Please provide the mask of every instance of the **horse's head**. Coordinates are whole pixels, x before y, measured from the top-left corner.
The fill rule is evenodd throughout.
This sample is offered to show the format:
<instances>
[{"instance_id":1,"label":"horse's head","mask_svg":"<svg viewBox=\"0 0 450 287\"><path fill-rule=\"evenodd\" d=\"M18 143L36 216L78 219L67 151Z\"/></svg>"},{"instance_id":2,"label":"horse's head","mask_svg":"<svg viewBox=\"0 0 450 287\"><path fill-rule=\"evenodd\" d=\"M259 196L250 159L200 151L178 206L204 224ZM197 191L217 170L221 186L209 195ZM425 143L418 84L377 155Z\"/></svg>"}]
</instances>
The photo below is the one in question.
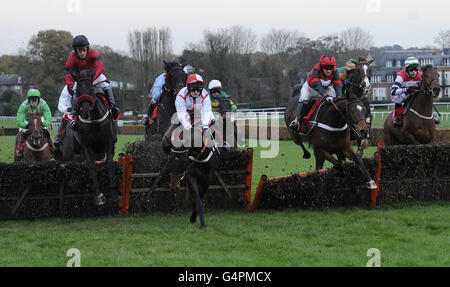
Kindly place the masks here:
<instances>
[{"instance_id":1,"label":"horse's head","mask_svg":"<svg viewBox=\"0 0 450 287\"><path fill-rule=\"evenodd\" d=\"M356 61L351 61L355 64L355 68L352 73L351 76L350 80L351 84L357 87L362 91L362 95L360 95L364 97L367 96L371 88L370 77L371 77L371 73L370 64L375 60L373 59L369 60L368 62L365 58L361 57Z\"/></svg>"},{"instance_id":2,"label":"horse's head","mask_svg":"<svg viewBox=\"0 0 450 287\"><path fill-rule=\"evenodd\" d=\"M93 106L95 102L93 95L93 78L95 74L95 71L87 70L82 70L79 75L75 80L77 81L77 86L76 90L77 94L77 109L78 109L77 113L85 119L91 119L92 115Z\"/></svg>"},{"instance_id":3,"label":"horse's head","mask_svg":"<svg viewBox=\"0 0 450 287\"><path fill-rule=\"evenodd\" d=\"M183 69L182 65L180 63L176 61L168 62L164 61L165 68L166 74L166 81L165 85L166 89L170 91L175 95L184 87L186 83L187 75Z\"/></svg>"},{"instance_id":4,"label":"horse's head","mask_svg":"<svg viewBox=\"0 0 450 287\"><path fill-rule=\"evenodd\" d=\"M343 98L338 102L342 103L337 105L339 106L337 107L345 105L345 117L350 129L353 129L356 133L360 134L364 132L368 131L368 127L365 118L366 111L364 106L360 100L355 97L352 97L348 99L347 98Z\"/></svg>"},{"instance_id":5,"label":"horse's head","mask_svg":"<svg viewBox=\"0 0 450 287\"><path fill-rule=\"evenodd\" d=\"M427 65L423 67L422 68L423 74L420 86L422 91L427 95L431 96L432 95L436 99L439 95L441 90L439 82L439 78L440 76L438 72L437 73L436 68L431 65Z\"/></svg>"},{"instance_id":6,"label":"horse's head","mask_svg":"<svg viewBox=\"0 0 450 287\"><path fill-rule=\"evenodd\" d=\"M43 113L44 112L40 111L33 113L29 111L28 113L27 111L28 131L28 135L31 141L31 144L35 146L40 146L42 141L43 141L44 135L42 127L42 123L41 118Z\"/></svg>"}]
</instances>

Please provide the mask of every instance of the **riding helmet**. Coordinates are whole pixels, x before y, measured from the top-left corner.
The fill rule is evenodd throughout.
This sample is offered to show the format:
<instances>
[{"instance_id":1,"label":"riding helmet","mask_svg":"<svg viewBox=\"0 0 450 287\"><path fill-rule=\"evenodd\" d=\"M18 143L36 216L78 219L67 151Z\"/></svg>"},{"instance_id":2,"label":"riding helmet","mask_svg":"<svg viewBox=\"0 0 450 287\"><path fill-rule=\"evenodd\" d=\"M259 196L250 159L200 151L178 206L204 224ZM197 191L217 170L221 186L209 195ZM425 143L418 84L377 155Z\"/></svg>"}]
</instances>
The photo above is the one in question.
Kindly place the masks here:
<instances>
[{"instance_id":1,"label":"riding helmet","mask_svg":"<svg viewBox=\"0 0 450 287\"><path fill-rule=\"evenodd\" d=\"M414 67L418 68L419 66L420 65L418 60L414 57L409 57L405 60L404 65L404 67L407 69L413 67Z\"/></svg>"},{"instance_id":2,"label":"riding helmet","mask_svg":"<svg viewBox=\"0 0 450 287\"><path fill-rule=\"evenodd\" d=\"M320 67L329 66L336 66L336 62L335 57L328 53L326 53L322 55L320 59Z\"/></svg>"},{"instance_id":3,"label":"riding helmet","mask_svg":"<svg viewBox=\"0 0 450 287\"><path fill-rule=\"evenodd\" d=\"M345 68L347 71L355 69L356 65L355 66L355 62L357 62L357 60L353 58L352 58L348 60L347 60L345 64Z\"/></svg>"},{"instance_id":4,"label":"riding helmet","mask_svg":"<svg viewBox=\"0 0 450 287\"><path fill-rule=\"evenodd\" d=\"M89 42L86 36L82 35L79 35L74 37L72 45L74 51L76 51L76 48L86 47L89 48Z\"/></svg>"},{"instance_id":5,"label":"riding helmet","mask_svg":"<svg viewBox=\"0 0 450 287\"><path fill-rule=\"evenodd\" d=\"M212 80L212 82L211 80L208 86L208 90L216 89L217 90L221 90L223 89L220 81L216 80Z\"/></svg>"},{"instance_id":6,"label":"riding helmet","mask_svg":"<svg viewBox=\"0 0 450 287\"><path fill-rule=\"evenodd\" d=\"M27 98L29 102L31 98L37 98L38 100L38 104L40 101L41 96L39 90L35 89L30 89L27 93Z\"/></svg>"}]
</instances>

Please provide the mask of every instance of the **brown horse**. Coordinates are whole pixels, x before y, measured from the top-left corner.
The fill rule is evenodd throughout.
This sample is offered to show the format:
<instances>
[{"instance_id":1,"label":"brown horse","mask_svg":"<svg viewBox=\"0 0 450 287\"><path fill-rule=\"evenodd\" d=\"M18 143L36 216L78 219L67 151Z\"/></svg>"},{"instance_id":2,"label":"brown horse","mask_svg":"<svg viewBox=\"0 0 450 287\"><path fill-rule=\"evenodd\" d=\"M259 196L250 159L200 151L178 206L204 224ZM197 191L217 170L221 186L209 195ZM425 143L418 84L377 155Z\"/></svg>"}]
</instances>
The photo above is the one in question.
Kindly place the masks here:
<instances>
[{"instance_id":1,"label":"brown horse","mask_svg":"<svg viewBox=\"0 0 450 287\"><path fill-rule=\"evenodd\" d=\"M169 127L164 136L162 144L164 152L168 154L169 158L166 165L160 173L160 175L170 174L171 180L171 188L176 188L180 187L180 181L184 176L186 189L191 192L193 200L193 210L190 219L190 223L195 223L198 215L200 219L200 228L206 228L204 215L205 211L203 200L205 192L208 190L209 185L213 183L217 173L218 163L213 144L214 143L212 132L208 131L203 134L201 126L201 121L196 121L190 131L185 135L181 141L178 136L183 129L182 125L173 125ZM182 147L174 147L174 143L178 146L183 143ZM197 139L200 144L196 144Z\"/></svg>"},{"instance_id":2,"label":"brown horse","mask_svg":"<svg viewBox=\"0 0 450 287\"><path fill-rule=\"evenodd\" d=\"M340 161L344 161L346 157L356 163L367 180L369 189L375 189L376 185L367 169L364 165L359 155L354 152L350 139L350 129L354 129L359 133L368 129L364 118L365 110L360 100L353 98L354 99L341 98L332 103L323 102L318 113L314 120L309 123L314 126L307 136L303 136L289 128L290 123L296 118L299 95L291 98L286 108L284 118L294 142L302 148L304 153L303 158L310 158L310 154L302 142L306 140L312 145L316 161L316 170L323 168L325 159L329 161L335 166L339 166ZM338 156L338 161L333 157L333 153Z\"/></svg>"},{"instance_id":3,"label":"brown horse","mask_svg":"<svg viewBox=\"0 0 450 287\"><path fill-rule=\"evenodd\" d=\"M375 59L367 60L361 56L357 61L353 61L355 68L349 77L349 82L345 89L344 96L348 98L356 97L360 100L364 107L366 112L364 116L368 129L367 131L364 131L359 134L351 131L351 139L357 141L358 155L362 157L364 149L368 148L368 140L370 136L371 124L373 117L370 110L370 106L368 98L368 94L371 89L371 85L370 81L371 73L370 65Z\"/></svg>"},{"instance_id":4,"label":"brown horse","mask_svg":"<svg viewBox=\"0 0 450 287\"><path fill-rule=\"evenodd\" d=\"M411 95L403 116L401 127L393 127L392 114L387 117L384 124L384 130L385 144L388 145L411 144L427 144L434 143L435 129L435 122L433 116L433 99L439 96L440 91L439 78L439 74L432 65L422 67L423 74L419 88L413 93Z\"/></svg>"},{"instance_id":5,"label":"brown horse","mask_svg":"<svg viewBox=\"0 0 450 287\"><path fill-rule=\"evenodd\" d=\"M23 148L23 159L25 163L29 164L44 163L50 161L51 157L51 143L47 139L46 132L43 128L41 118L43 113L40 111L33 113L29 111L27 114L27 120L28 122L24 145ZM19 144L20 134L23 131L19 131L16 137L16 148Z\"/></svg>"}]
</instances>

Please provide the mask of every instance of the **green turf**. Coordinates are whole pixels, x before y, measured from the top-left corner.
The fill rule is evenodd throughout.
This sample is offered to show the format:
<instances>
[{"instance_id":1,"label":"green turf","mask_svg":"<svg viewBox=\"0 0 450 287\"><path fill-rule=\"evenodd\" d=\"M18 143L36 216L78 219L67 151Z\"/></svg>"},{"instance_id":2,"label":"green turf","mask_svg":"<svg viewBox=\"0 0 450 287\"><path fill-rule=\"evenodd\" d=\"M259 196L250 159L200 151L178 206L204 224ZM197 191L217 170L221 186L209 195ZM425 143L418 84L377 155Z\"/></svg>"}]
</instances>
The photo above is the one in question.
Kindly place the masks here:
<instances>
[{"instance_id":1,"label":"green turf","mask_svg":"<svg viewBox=\"0 0 450 287\"><path fill-rule=\"evenodd\" d=\"M82 219L47 219L31 221L0 221L0 266L65 266L70 258L65 255L70 248L78 248L81 253L81 266L359 266L364 267L371 258L366 255L370 248L377 248L381 255L381 266L450 266L448 242L450 235L450 202L435 202L430 203L414 203L365 209L356 208L348 209L263 211L249 212L245 210L235 211L206 210L207 230L200 230L198 224L189 224L189 213L183 212L172 214L161 213ZM271 177L314 170L314 159L305 160L299 147L289 141L280 141L277 158L261 158L261 151L268 150L265 141L254 147L253 192L262 173ZM0 137L0 151L1 161L11 162L12 157L14 137ZM130 136L120 135L116 148L116 153L122 152L125 144L143 136ZM371 146L365 155L372 156L376 148Z\"/></svg>"},{"instance_id":2,"label":"green turf","mask_svg":"<svg viewBox=\"0 0 450 287\"><path fill-rule=\"evenodd\" d=\"M448 245L450 206L449 202L407 204L366 210L362 209L337 209L325 211L262 211L251 213L244 211L228 211L206 210L207 230L202 230L188 223L189 213L165 214L161 213L132 216L121 216L92 219L54 219L34 221L16 221L0 222L0 266L65 266L69 259L66 255L67 249L76 248L81 252L81 266L361 266L365 266L371 257L367 257L367 252L371 247L380 250L382 266L449 266L450 262Z\"/></svg>"}]
</instances>

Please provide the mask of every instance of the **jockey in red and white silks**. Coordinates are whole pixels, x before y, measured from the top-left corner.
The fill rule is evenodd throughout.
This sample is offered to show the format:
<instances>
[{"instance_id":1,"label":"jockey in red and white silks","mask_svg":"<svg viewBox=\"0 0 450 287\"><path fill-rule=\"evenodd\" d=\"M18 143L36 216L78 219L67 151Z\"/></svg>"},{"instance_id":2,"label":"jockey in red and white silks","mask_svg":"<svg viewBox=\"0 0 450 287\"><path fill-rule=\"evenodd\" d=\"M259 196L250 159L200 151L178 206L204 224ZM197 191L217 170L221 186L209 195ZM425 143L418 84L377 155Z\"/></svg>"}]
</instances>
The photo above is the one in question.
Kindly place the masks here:
<instances>
[{"instance_id":1,"label":"jockey in red and white silks","mask_svg":"<svg viewBox=\"0 0 450 287\"><path fill-rule=\"evenodd\" d=\"M201 121L203 129L208 128L211 121L215 119L212 110L210 98L208 93L203 87L203 80L201 76L197 74L193 74L188 77L187 82L187 86L180 90L176 97L175 104L178 120L185 130L190 130L192 126L190 118L189 112L200 110L201 114Z\"/></svg>"},{"instance_id":2,"label":"jockey in red and white silks","mask_svg":"<svg viewBox=\"0 0 450 287\"><path fill-rule=\"evenodd\" d=\"M408 98L412 91L419 86L422 79L422 71L419 71L420 66L418 60L414 57L408 57L405 61L405 68L399 72L391 89L391 93L392 99L395 104L395 108L393 118L394 119L393 123L395 127L400 127L402 118L403 108L403 104Z\"/></svg>"}]
</instances>

